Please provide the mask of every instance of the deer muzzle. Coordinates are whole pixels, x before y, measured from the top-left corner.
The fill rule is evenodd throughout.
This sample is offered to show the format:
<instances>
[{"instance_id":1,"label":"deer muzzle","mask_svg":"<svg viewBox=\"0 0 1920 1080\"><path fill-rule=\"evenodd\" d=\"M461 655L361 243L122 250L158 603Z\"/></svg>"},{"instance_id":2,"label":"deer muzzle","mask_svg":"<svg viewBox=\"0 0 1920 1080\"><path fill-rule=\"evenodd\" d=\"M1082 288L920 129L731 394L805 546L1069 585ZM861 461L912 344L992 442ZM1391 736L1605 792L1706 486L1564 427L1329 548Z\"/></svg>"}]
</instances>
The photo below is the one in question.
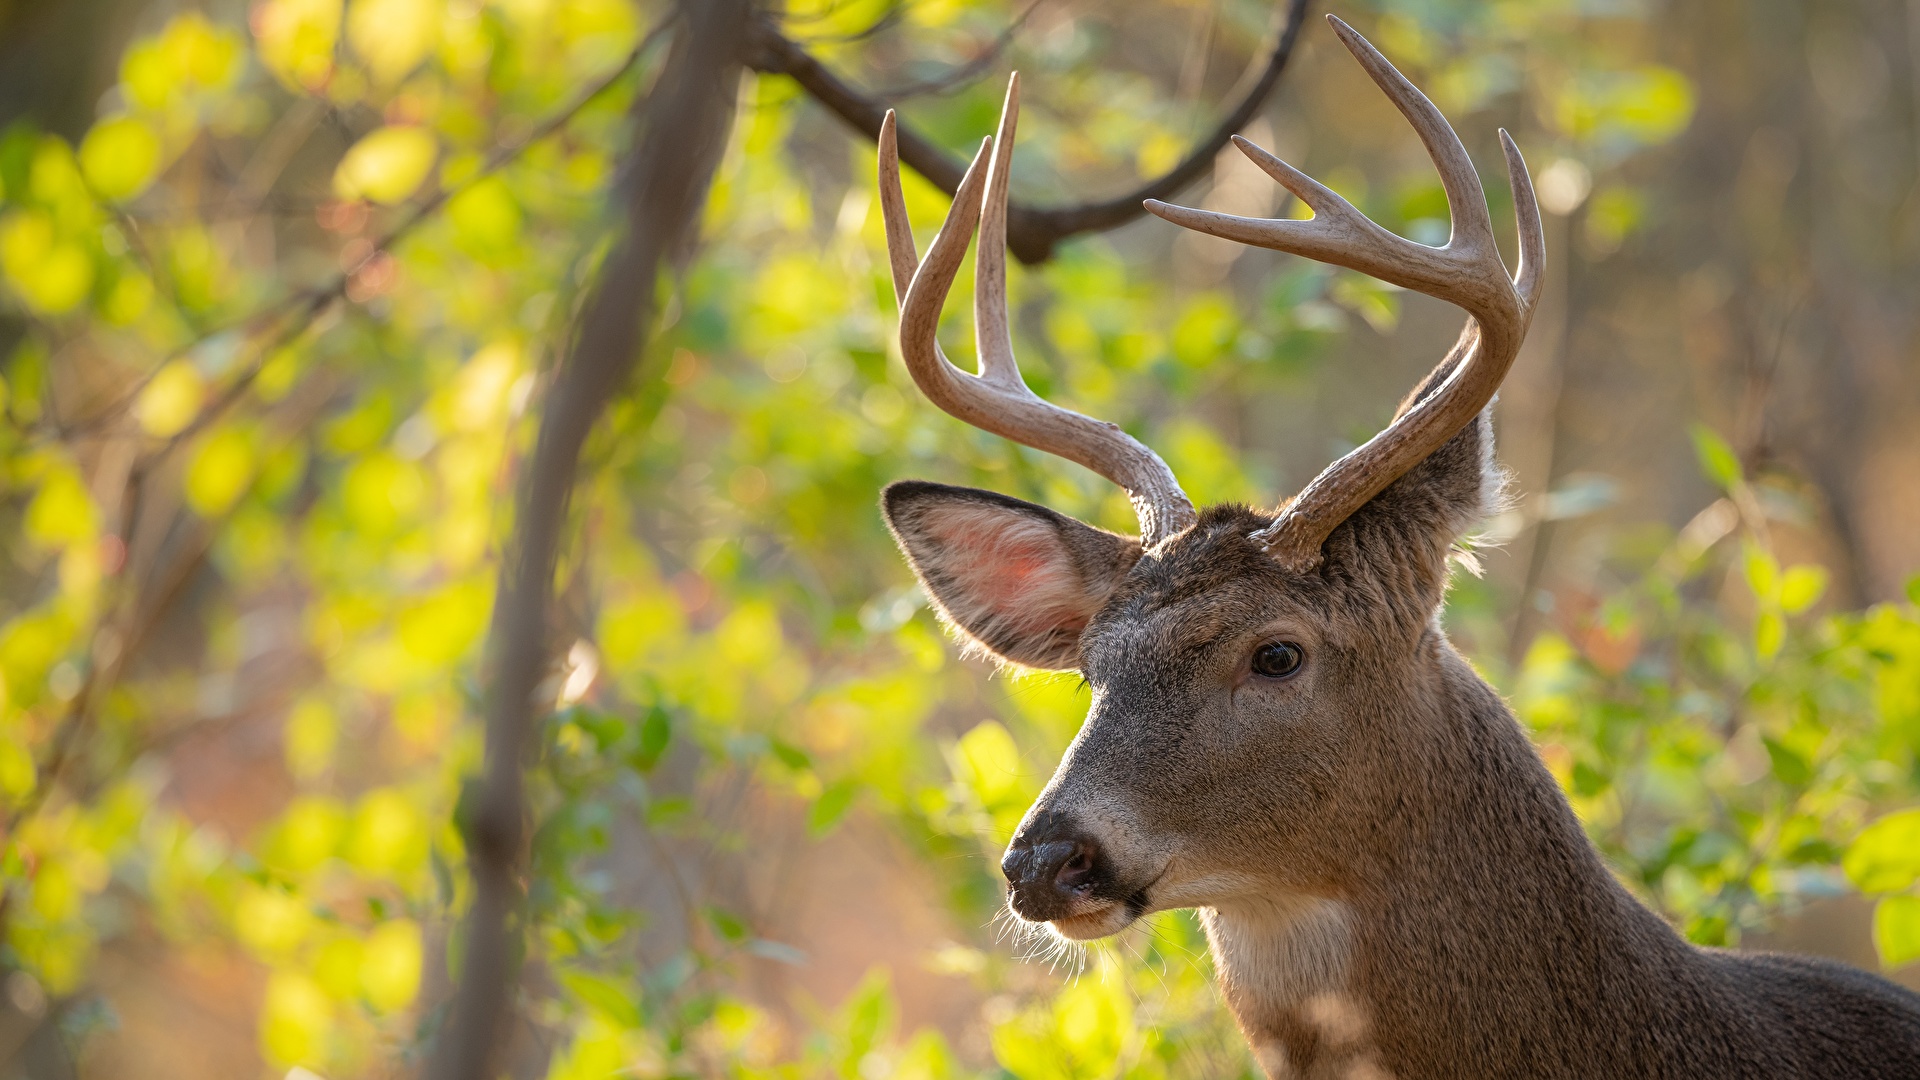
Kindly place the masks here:
<instances>
[{"instance_id":1,"label":"deer muzzle","mask_svg":"<svg viewBox=\"0 0 1920 1080\"><path fill-rule=\"evenodd\" d=\"M1062 829L1056 817L1040 829L1024 829L1015 837L1002 861L1002 870L1009 883L1009 904L1018 916L1034 922L1052 921L1084 913L1104 903L1096 898L1097 886L1106 878L1099 845L1090 837L1070 827Z\"/></svg>"}]
</instances>

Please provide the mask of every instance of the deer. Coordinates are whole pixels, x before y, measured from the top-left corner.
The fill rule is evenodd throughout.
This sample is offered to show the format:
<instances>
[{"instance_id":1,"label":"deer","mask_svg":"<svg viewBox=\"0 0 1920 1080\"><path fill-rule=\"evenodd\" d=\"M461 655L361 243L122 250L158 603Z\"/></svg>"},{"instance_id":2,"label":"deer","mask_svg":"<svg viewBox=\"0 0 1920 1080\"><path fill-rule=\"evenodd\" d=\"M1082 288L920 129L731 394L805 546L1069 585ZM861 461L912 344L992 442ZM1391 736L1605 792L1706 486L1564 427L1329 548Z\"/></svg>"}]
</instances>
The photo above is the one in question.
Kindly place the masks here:
<instances>
[{"instance_id":1,"label":"deer","mask_svg":"<svg viewBox=\"0 0 1920 1080\"><path fill-rule=\"evenodd\" d=\"M1237 148L1312 211L1307 220L1246 218L1147 200L1150 212L1181 227L1354 270L1460 307L1469 316L1461 335L1378 435L1332 464L1272 513L1230 503L1196 510L1164 460L1117 426L1049 403L1027 388L1014 355L1007 314L1004 230L1020 85L1011 79L997 133L983 140L923 261L901 195L894 117L889 113L879 137L879 187L904 360L919 390L938 408L975 427L1084 466L1123 489L1139 519L1138 537L1119 535L1002 493L914 480L891 483L880 500L887 525L939 617L968 650L1016 668L1079 673L1090 691L1087 718L1010 841L1002 865L1012 914L1070 942L1110 937L1155 911L1196 908L1224 999L1268 1078L1920 1077L1920 996L1875 975L1820 959L1695 947L1613 877L1514 714L1449 642L1439 617L1457 543L1500 503L1504 478L1494 459L1491 404L1524 339L1540 291L1546 244L1529 172L1513 138L1500 131L1517 223L1518 271L1507 273L1478 173L1443 113L1354 29L1329 15L1333 31L1418 134L1444 185L1452 236L1439 248L1408 241L1376 224L1335 192L1244 138ZM949 362L935 338L944 303L976 230L974 321L978 374Z\"/></svg>"}]
</instances>

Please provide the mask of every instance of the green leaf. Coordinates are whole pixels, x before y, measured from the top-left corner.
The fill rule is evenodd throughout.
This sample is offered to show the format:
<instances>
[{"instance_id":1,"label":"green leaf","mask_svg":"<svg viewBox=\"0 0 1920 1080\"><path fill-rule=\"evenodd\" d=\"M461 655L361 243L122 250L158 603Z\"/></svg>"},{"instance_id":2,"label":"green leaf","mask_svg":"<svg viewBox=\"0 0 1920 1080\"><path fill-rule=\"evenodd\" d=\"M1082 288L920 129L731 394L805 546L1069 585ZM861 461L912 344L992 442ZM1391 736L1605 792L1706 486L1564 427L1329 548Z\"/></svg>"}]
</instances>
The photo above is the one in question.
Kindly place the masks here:
<instances>
[{"instance_id":1,"label":"green leaf","mask_svg":"<svg viewBox=\"0 0 1920 1080\"><path fill-rule=\"evenodd\" d=\"M1842 866L1851 882L1864 893L1898 892L1911 888L1920 878L1920 808L1911 808L1886 815L1869 825L1851 843Z\"/></svg>"},{"instance_id":2,"label":"green leaf","mask_svg":"<svg viewBox=\"0 0 1920 1080\"><path fill-rule=\"evenodd\" d=\"M811 759L803 750L777 738L769 739L769 751L776 759L789 768L796 771L805 770L811 768Z\"/></svg>"},{"instance_id":3,"label":"green leaf","mask_svg":"<svg viewBox=\"0 0 1920 1080\"><path fill-rule=\"evenodd\" d=\"M1876 904L1873 923L1874 942L1882 965L1887 968L1899 967L1920 958L1920 896L1886 896Z\"/></svg>"},{"instance_id":4,"label":"green leaf","mask_svg":"<svg viewBox=\"0 0 1920 1080\"><path fill-rule=\"evenodd\" d=\"M732 943L738 943L746 940L749 934L749 929L745 923L735 916L717 906L710 905L703 910L707 920L717 933L725 940Z\"/></svg>"},{"instance_id":5,"label":"green leaf","mask_svg":"<svg viewBox=\"0 0 1920 1080\"><path fill-rule=\"evenodd\" d=\"M843 779L827 786L814 801L808 812L808 827L811 834L818 836L830 831L847 813L859 791L859 783L850 779Z\"/></svg>"},{"instance_id":6,"label":"green leaf","mask_svg":"<svg viewBox=\"0 0 1920 1080\"><path fill-rule=\"evenodd\" d=\"M1804 757L1782 743L1771 738L1763 737L1763 742L1769 757L1773 775L1783 783L1796 788L1805 786L1813 777L1813 770Z\"/></svg>"},{"instance_id":7,"label":"green leaf","mask_svg":"<svg viewBox=\"0 0 1920 1080\"><path fill-rule=\"evenodd\" d=\"M691 800L685 797L675 796L654 800L646 809L646 821L651 828L670 825L684 818L691 813L693 808Z\"/></svg>"},{"instance_id":8,"label":"green leaf","mask_svg":"<svg viewBox=\"0 0 1920 1080\"><path fill-rule=\"evenodd\" d=\"M1729 444L1717 433L1705 425L1696 423L1691 428L1691 433L1702 474L1724 490L1730 490L1742 481L1743 471L1737 455Z\"/></svg>"},{"instance_id":9,"label":"green leaf","mask_svg":"<svg viewBox=\"0 0 1920 1080\"><path fill-rule=\"evenodd\" d=\"M671 738L671 719L667 711L658 705L650 707L640 724L639 745L629 759L630 764L639 772L649 773L656 767Z\"/></svg>"}]
</instances>

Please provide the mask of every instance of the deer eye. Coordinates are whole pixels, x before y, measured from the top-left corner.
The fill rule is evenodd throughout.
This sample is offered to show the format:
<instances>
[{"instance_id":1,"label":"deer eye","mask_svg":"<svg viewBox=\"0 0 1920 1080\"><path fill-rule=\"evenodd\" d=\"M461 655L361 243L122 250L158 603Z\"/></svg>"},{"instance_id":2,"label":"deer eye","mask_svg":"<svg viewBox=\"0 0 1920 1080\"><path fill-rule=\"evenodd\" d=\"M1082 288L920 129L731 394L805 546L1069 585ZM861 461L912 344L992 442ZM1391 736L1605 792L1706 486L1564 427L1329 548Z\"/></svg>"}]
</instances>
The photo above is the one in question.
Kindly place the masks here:
<instances>
[{"instance_id":1,"label":"deer eye","mask_svg":"<svg viewBox=\"0 0 1920 1080\"><path fill-rule=\"evenodd\" d=\"M1266 678L1281 679L1295 675L1305 660L1304 650L1297 644L1290 642L1270 642L1260 646L1253 654L1251 664L1253 672Z\"/></svg>"}]
</instances>

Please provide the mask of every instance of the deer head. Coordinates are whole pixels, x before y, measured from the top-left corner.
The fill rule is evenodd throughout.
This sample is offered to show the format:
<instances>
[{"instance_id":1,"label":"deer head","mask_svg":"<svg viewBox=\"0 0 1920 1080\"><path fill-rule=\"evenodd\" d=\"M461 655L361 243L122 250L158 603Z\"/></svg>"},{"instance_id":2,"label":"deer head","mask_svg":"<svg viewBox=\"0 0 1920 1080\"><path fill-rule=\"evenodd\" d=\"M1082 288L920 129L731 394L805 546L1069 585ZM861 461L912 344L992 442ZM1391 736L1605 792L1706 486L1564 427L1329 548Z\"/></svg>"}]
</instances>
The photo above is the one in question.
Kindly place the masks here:
<instances>
[{"instance_id":1,"label":"deer head","mask_svg":"<svg viewBox=\"0 0 1920 1080\"><path fill-rule=\"evenodd\" d=\"M1420 775L1424 739L1445 737L1433 715L1438 682L1458 675L1436 626L1454 544L1487 510L1499 487L1486 411L1523 340L1539 285L1543 234L1529 176L1514 142L1501 132L1518 220L1520 271L1510 278L1497 250L1484 193L1464 147L1439 110L1349 26L1330 18L1336 33L1419 133L1445 185L1453 236L1435 249L1385 231L1331 190L1242 138L1238 148L1314 211L1311 220L1246 219L1148 201L1151 212L1188 228L1353 269L1460 306L1471 317L1457 344L1405 402L1390 427L1329 467L1274 514L1230 504L1195 511L1164 461L1115 426L1042 402L1023 383L1007 331L1003 235L1019 84L1010 85L997 135L984 141L924 262L918 260L900 192L891 116L880 137L880 181L905 360L920 389L943 410L981 428L1080 463L1122 486L1138 512L1141 536L1122 537L1006 495L921 482L897 482L884 492L884 515L941 616L972 647L1017 666L1082 672L1092 690L1089 718L1018 831L1003 861L1013 912L1077 940L1113 934L1148 911L1191 906L1223 911L1237 904L1307 907L1355 888L1395 817L1399 786ZM975 311L980 374L958 370L934 339L940 308L978 226Z\"/></svg>"}]
</instances>

